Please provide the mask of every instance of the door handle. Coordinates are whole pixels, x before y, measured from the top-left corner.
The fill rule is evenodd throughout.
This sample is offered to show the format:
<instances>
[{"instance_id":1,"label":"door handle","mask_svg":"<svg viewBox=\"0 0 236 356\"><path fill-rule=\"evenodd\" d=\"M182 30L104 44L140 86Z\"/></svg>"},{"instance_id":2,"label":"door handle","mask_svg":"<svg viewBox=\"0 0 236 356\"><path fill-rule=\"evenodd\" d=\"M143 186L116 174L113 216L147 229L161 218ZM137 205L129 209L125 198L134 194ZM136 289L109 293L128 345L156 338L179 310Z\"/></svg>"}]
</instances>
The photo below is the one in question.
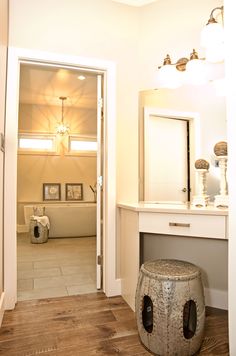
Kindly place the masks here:
<instances>
[{"instance_id":1,"label":"door handle","mask_svg":"<svg viewBox=\"0 0 236 356\"><path fill-rule=\"evenodd\" d=\"M184 188L183 187L182 192L187 192L187 190L188 189Z\"/></svg>"}]
</instances>

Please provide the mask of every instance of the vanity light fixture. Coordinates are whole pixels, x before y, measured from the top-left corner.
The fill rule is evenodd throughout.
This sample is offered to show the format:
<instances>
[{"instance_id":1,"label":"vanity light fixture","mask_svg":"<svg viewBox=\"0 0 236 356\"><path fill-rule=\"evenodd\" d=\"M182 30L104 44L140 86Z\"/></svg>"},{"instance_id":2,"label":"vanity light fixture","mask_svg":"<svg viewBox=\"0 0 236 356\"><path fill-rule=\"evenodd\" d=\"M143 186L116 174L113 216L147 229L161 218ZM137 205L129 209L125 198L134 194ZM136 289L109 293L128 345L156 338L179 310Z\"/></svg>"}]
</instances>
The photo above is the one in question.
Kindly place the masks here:
<instances>
[{"instance_id":1,"label":"vanity light fixture","mask_svg":"<svg viewBox=\"0 0 236 356\"><path fill-rule=\"evenodd\" d=\"M209 19L206 25L203 29L201 33L201 45L206 48L210 46L221 44L224 42L223 18L223 14L224 8L222 5L221 7L217 7L215 8L211 11ZM214 14L216 11L220 11L221 19L221 23L220 23L215 19Z\"/></svg>"},{"instance_id":2,"label":"vanity light fixture","mask_svg":"<svg viewBox=\"0 0 236 356\"><path fill-rule=\"evenodd\" d=\"M185 57L181 58L176 62L172 63L169 55L167 54L166 58L164 59L163 66L158 67L158 83L160 87L169 88L175 88L179 87L184 83L195 84L195 85L199 84L203 84L205 81L205 76L201 75L205 72L204 68L205 64L204 62L205 58L199 58L197 53L194 48L192 52L189 57L190 58Z\"/></svg>"},{"instance_id":3,"label":"vanity light fixture","mask_svg":"<svg viewBox=\"0 0 236 356\"><path fill-rule=\"evenodd\" d=\"M224 35L223 22L224 6L214 8L211 12L210 17L206 25L202 30L201 35L201 44L206 50L206 61L214 63L220 62L224 60ZM216 15L213 14L217 14L217 21L216 19Z\"/></svg>"},{"instance_id":4,"label":"vanity light fixture","mask_svg":"<svg viewBox=\"0 0 236 356\"><path fill-rule=\"evenodd\" d=\"M224 50L223 46L224 42L223 29L223 7L217 7L212 10L208 21L201 34L201 45L205 48L206 54L204 58L199 58L198 54L194 48L189 58L185 57L179 59L173 63L172 62L169 53L163 61L163 65L158 67L157 78L158 86L164 88L175 88L179 87L183 84L190 84L195 85L204 84L210 79L207 72L212 72L209 65L223 62L224 57L223 56ZM222 23L218 23L215 18L214 13L219 10L222 17Z\"/></svg>"},{"instance_id":5,"label":"vanity light fixture","mask_svg":"<svg viewBox=\"0 0 236 356\"><path fill-rule=\"evenodd\" d=\"M61 121L58 125L56 129L57 134L60 134L62 136L68 134L70 130L69 131L69 126L64 123L64 101L68 98L66 97L62 96L58 98L62 101L62 108Z\"/></svg>"}]
</instances>

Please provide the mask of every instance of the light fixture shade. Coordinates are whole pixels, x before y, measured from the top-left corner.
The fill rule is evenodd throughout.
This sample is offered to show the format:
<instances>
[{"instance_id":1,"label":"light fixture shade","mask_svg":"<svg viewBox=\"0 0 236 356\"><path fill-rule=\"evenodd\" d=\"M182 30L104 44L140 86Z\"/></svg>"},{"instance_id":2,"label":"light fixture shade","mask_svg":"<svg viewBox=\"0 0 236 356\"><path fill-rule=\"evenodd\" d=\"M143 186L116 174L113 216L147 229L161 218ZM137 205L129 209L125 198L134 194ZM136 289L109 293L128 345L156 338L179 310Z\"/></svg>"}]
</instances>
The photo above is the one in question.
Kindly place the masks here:
<instances>
[{"instance_id":1,"label":"light fixture shade","mask_svg":"<svg viewBox=\"0 0 236 356\"><path fill-rule=\"evenodd\" d=\"M178 71L177 71L175 66L171 65L164 65L158 70L157 75L157 86L160 88L167 88L174 89L180 87L182 83L181 80L181 73Z\"/></svg>"},{"instance_id":2,"label":"light fixture shade","mask_svg":"<svg viewBox=\"0 0 236 356\"><path fill-rule=\"evenodd\" d=\"M223 43L224 41L224 30L222 25L216 22L214 23L210 23L205 26L202 30L201 35L201 45L206 48L212 46L218 45Z\"/></svg>"},{"instance_id":3,"label":"light fixture shade","mask_svg":"<svg viewBox=\"0 0 236 356\"><path fill-rule=\"evenodd\" d=\"M195 85L202 85L207 83L207 69L205 63L205 61L200 59L193 59L189 61L186 66L186 71L185 82L186 84Z\"/></svg>"},{"instance_id":4,"label":"light fixture shade","mask_svg":"<svg viewBox=\"0 0 236 356\"><path fill-rule=\"evenodd\" d=\"M206 60L211 63L216 63L223 62L224 60L224 45L222 42L221 44L213 45L206 48Z\"/></svg>"}]
</instances>

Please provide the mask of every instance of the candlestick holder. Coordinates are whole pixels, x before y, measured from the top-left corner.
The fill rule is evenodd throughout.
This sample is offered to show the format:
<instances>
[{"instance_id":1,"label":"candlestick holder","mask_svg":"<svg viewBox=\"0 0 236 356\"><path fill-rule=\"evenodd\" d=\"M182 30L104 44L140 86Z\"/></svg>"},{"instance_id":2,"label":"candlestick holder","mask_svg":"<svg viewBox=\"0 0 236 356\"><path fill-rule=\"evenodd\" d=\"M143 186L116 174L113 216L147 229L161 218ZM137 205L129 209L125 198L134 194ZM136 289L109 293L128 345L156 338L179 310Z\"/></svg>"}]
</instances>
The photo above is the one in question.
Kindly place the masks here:
<instances>
[{"instance_id":1,"label":"candlestick holder","mask_svg":"<svg viewBox=\"0 0 236 356\"><path fill-rule=\"evenodd\" d=\"M217 143L214 147L214 152L216 155L219 162L220 176L220 190L219 195L215 196L214 206L217 207L228 207L229 203L228 193L227 180L227 175L226 177L227 169L227 142L222 141Z\"/></svg>"},{"instance_id":2,"label":"candlestick holder","mask_svg":"<svg viewBox=\"0 0 236 356\"><path fill-rule=\"evenodd\" d=\"M206 180L206 176L208 172L209 168L209 164L206 160L202 159L198 159L195 163L195 166L198 177L197 183L198 187L197 190L197 195L193 196L193 199L192 204L196 207L205 207L208 205L210 198L208 194L207 196Z\"/></svg>"}]
</instances>

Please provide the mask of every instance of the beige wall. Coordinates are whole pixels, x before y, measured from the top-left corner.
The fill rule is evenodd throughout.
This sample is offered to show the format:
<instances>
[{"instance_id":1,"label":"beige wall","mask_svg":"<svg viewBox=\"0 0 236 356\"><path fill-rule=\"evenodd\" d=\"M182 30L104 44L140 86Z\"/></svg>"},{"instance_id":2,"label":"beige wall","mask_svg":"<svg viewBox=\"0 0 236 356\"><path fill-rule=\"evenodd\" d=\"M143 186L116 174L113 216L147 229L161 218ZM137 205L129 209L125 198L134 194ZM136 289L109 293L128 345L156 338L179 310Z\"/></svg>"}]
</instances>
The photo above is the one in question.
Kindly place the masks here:
<instances>
[{"instance_id":1,"label":"beige wall","mask_svg":"<svg viewBox=\"0 0 236 356\"><path fill-rule=\"evenodd\" d=\"M81 157L57 156L23 155L19 154L18 157L18 170L17 199L19 204L32 202L33 203L43 201L43 183L61 183L61 201L65 200L65 183L83 183L84 200L88 200L93 201L94 197L89 185L93 186L96 181L96 157ZM21 208L18 212L18 218L19 216L18 224L25 224L22 220L23 214Z\"/></svg>"},{"instance_id":2,"label":"beige wall","mask_svg":"<svg viewBox=\"0 0 236 356\"><path fill-rule=\"evenodd\" d=\"M202 1L194 3L184 0L176 2L172 0L161 0L141 8L137 8L116 3L109 0L90 0L86 1L78 0L61 1L59 6L57 0L50 0L43 5L35 0L24 0L20 2L16 0L11 0L10 12L11 16L10 39L11 46L44 50L111 60L117 64L117 167L117 194L118 200L138 201L138 88L147 89L155 88L155 75L157 66L161 64L166 53L170 53L174 59L184 56L188 56L194 46L202 56L203 52L200 48L200 30L207 20L211 9L223 2L214 0ZM32 30L28 36L28 28ZM37 18L33 15L37 13ZM69 21L65 20L69 17Z\"/></svg>"},{"instance_id":3,"label":"beige wall","mask_svg":"<svg viewBox=\"0 0 236 356\"><path fill-rule=\"evenodd\" d=\"M138 161L137 157L138 145L137 137L138 133L137 117L138 113L138 51L138 24L139 9L127 6L107 0L71 0L65 1L51 0L40 2L36 0L10 0L10 46L19 47L73 55L97 58L114 61L117 66L117 157L118 168L117 173L118 185L117 183L118 199L138 200Z\"/></svg>"},{"instance_id":4,"label":"beige wall","mask_svg":"<svg viewBox=\"0 0 236 356\"><path fill-rule=\"evenodd\" d=\"M54 133L57 125L61 119L61 107L57 106L33 104L23 104L21 103L19 107L19 132L26 133L34 132L43 133ZM97 115L96 110L92 109L77 108L73 107L66 107L65 109L64 122L69 125L71 134L92 135L96 136L97 126Z\"/></svg>"},{"instance_id":5,"label":"beige wall","mask_svg":"<svg viewBox=\"0 0 236 356\"><path fill-rule=\"evenodd\" d=\"M8 0L0 0L0 132L4 133L5 106L5 99L6 77L6 60L7 52L8 30ZM0 298L3 290L3 165L4 157L3 152L0 151ZM1 312L0 314L0 320L1 318Z\"/></svg>"},{"instance_id":6,"label":"beige wall","mask_svg":"<svg viewBox=\"0 0 236 356\"><path fill-rule=\"evenodd\" d=\"M182 57L188 57L194 48L198 53L201 58L205 55L204 50L200 45L200 32L207 22L212 9L223 4L223 0L201 0L197 1L181 0L177 1L173 0L160 0L143 8L141 12L140 43L140 87L143 89L152 89L156 88L155 74L158 66L162 65L164 59L168 53L174 62Z\"/></svg>"},{"instance_id":7,"label":"beige wall","mask_svg":"<svg viewBox=\"0 0 236 356\"><path fill-rule=\"evenodd\" d=\"M43 183L61 183L61 201L65 201L65 183L83 183L83 201L94 201L94 195L89 186L94 186L96 179L96 156L68 156L68 137L63 137L57 136L57 155L31 154L18 154L17 185L17 199L18 203L17 216L17 224L24 225L24 219L23 208L26 203L38 203L43 202ZM61 117L61 106L53 106L33 104L20 104L19 111L19 132L24 133L55 133L55 128ZM71 134L93 135L96 136L96 127L97 123L96 114L96 110L75 108L68 108L65 112L65 122L68 122Z\"/></svg>"}]
</instances>

